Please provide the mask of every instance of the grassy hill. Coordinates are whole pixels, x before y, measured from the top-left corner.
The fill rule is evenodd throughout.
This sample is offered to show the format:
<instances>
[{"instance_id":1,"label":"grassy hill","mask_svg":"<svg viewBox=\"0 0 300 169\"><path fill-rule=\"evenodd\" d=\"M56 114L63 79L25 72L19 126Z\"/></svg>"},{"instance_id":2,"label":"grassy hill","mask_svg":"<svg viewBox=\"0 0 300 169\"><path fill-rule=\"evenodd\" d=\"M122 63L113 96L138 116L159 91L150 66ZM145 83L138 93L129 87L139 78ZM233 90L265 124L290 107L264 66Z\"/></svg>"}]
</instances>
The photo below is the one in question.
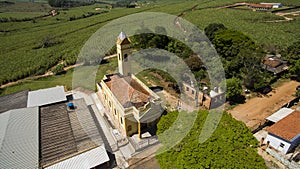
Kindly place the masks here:
<instances>
[{"instance_id":1,"label":"grassy hill","mask_svg":"<svg viewBox=\"0 0 300 169\"><path fill-rule=\"evenodd\" d=\"M78 7L67 9L58 9L59 15L54 17L48 16L49 17L34 18L43 15L51 8L45 3L14 2L16 6L4 7L0 5L0 19L5 18L17 18L21 20L25 18L30 19L27 21L0 22L0 35L1 41L6 43L0 43L0 84L2 84L26 77L44 73L63 60L68 65L74 64L81 48L89 37L102 26L114 19L135 13L146 11L161 12L178 15L184 12L183 18L193 23L203 30L208 24L216 22L222 23L228 28L241 31L250 37L259 44L267 46L278 46L282 48L290 45L300 37L299 25L300 27L300 16L292 16L295 20L291 22L273 23L266 22L284 18L271 13L257 12L229 9L219 9L215 7L230 4L241 1L237 0L188 0L162 0L155 3L145 4L139 8L116 8L110 9L106 4L96 4L88 6ZM300 1L296 0L287 0L283 4L296 5L300 5ZM90 13L95 13L89 17L81 17ZM41 47L46 43L50 43L48 47ZM96 11L94 8L101 8L104 10ZM261 2L257 0L251 0L251 2ZM195 10L189 10L194 6ZM78 18L73 20L70 18ZM21 5L25 3L28 5Z\"/></svg>"}]
</instances>

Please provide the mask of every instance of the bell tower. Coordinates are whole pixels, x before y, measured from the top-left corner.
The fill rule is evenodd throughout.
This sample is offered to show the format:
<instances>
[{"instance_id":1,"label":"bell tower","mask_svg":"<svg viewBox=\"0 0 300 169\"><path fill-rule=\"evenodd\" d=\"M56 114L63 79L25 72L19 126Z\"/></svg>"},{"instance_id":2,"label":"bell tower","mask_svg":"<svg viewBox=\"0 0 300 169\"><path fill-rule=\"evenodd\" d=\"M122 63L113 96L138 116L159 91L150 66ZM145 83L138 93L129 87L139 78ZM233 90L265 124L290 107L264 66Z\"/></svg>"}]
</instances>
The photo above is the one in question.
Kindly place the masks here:
<instances>
[{"instance_id":1,"label":"bell tower","mask_svg":"<svg viewBox=\"0 0 300 169\"><path fill-rule=\"evenodd\" d=\"M117 40L117 44L116 42L117 48L118 66L119 73L124 76L129 76L131 71L130 68L130 64L129 60L130 58L129 56L131 53L130 41L129 40L124 32L121 32L118 37Z\"/></svg>"}]
</instances>

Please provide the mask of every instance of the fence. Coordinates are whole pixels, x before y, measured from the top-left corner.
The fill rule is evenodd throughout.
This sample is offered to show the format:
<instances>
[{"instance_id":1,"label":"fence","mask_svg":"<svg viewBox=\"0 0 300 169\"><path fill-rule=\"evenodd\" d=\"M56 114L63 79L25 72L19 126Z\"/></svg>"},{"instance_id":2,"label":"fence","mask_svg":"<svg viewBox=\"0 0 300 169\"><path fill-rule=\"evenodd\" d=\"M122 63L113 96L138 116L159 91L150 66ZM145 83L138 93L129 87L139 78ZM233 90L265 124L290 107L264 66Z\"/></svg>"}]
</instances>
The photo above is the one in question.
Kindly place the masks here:
<instances>
[{"instance_id":1,"label":"fence","mask_svg":"<svg viewBox=\"0 0 300 169\"><path fill-rule=\"evenodd\" d=\"M136 151L140 151L147 148L148 147L153 145L159 143L158 141L158 137L156 136L151 136L153 137L145 138L144 138L139 141L135 140L134 138L130 137L129 140L131 144L135 150Z\"/></svg>"},{"instance_id":2,"label":"fence","mask_svg":"<svg viewBox=\"0 0 300 169\"><path fill-rule=\"evenodd\" d=\"M267 154L268 153L274 157L275 159L279 160L282 164L291 169L299 169L300 167L300 165L297 163L291 160L287 159L284 155L277 153L274 151L268 148L266 150Z\"/></svg>"}]
</instances>

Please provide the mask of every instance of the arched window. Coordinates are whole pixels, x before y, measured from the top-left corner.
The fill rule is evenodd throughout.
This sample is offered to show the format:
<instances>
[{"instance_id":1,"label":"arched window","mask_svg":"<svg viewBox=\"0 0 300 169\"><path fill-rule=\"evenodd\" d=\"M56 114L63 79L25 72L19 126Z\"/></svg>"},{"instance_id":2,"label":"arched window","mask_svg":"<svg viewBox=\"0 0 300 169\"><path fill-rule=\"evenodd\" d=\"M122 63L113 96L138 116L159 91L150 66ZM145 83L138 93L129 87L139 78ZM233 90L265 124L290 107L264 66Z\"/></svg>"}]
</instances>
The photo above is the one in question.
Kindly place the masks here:
<instances>
[{"instance_id":1,"label":"arched window","mask_svg":"<svg viewBox=\"0 0 300 169\"><path fill-rule=\"evenodd\" d=\"M128 61L128 54L124 54L124 60L125 62Z\"/></svg>"}]
</instances>

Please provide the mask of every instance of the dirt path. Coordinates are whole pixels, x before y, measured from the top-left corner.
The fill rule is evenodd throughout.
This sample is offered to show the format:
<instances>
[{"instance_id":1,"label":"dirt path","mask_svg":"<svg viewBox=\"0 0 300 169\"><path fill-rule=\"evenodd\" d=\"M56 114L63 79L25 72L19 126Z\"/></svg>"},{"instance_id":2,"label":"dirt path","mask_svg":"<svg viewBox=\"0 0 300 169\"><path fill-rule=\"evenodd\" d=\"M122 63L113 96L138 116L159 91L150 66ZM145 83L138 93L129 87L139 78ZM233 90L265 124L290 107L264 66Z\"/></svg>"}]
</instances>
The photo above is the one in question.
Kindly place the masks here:
<instances>
[{"instance_id":1,"label":"dirt path","mask_svg":"<svg viewBox=\"0 0 300 169\"><path fill-rule=\"evenodd\" d=\"M237 3L229 5L217 7L218 8L222 9L225 8L231 8L239 6L243 6L248 5L248 3L242 2L238 3Z\"/></svg>"},{"instance_id":2,"label":"dirt path","mask_svg":"<svg viewBox=\"0 0 300 169\"><path fill-rule=\"evenodd\" d=\"M186 32L186 31L182 26L179 21L182 17L183 19L183 17L186 13L190 11L194 11L198 6L199 5L194 5L193 7L183 11L184 12L180 12L182 13L180 14L175 18L174 23L176 26L184 32Z\"/></svg>"},{"instance_id":3,"label":"dirt path","mask_svg":"<svg viewBox=\"0 0 300 169\"><path fill-rule=\"evenodd\" d=\"M263 123L266 117L270 116L272 114L282 107L284 104L290 101L296 97L292 96L295 94L296 88L300 83L295 81L288 81L290 82L286 82L281 86L275 89L270 93L268 97L264 96L265 97L257 97L249 100L244 104L238 106L233 109L228 111L234 118L243 122L252 130L258 127L260 123Z\"/></svg>"},{"instance_id":4,"label":"dirt path","mask_svg":"<svg viewBox=\"0 0 300 169\"><path fill-rule=\"evenodd\" d=\"M289 22L294 20L294 18L287 17L286 15L290 15L297 16L300 14L300 11L294 11L296 12L291 12L285 13L279 12L275 14L275 15L283 17L285 19L277 20L270 21L266 21L264 22L271 23L286 22Z\"/></svg>"},{"instance_id":5,"label":"dirt path","mask_svg":"<svg viewBox=\"0 0 300 169\"><path fill-rule=\"evenodd\" d=\"M12 82L7 83L0 86L0 88L4 88L9 86L17 84L21 82L23 82L27 80L33 80L43 77L51 76L54 75L52 71L47 71L47 72L41 75L38 75L29 77L22 79ZM66 71L73 68L83 65L82 63L78 63L78 64L71 65L66 67L64 67L64 71ZM113 58L117 56L117 54L113 54L113 55L106 56L102 59L104 60L107 60ZM61 64L64 62L60 62L57 64ZM52 69L51 67L50 70Z\"/></svg>"}]
</instances>

